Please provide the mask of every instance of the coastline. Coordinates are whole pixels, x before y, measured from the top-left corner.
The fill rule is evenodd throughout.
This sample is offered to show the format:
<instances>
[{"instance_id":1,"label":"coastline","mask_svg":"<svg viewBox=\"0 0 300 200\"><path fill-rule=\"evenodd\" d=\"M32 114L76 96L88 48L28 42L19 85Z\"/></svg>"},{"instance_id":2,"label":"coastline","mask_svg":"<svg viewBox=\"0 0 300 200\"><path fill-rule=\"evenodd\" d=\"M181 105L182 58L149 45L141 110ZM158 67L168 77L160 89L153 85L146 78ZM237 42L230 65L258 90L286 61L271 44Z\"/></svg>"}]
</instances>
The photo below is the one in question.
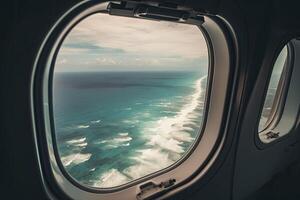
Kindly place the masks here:
<instances>
[{"instance_id":1,"label":"coastline","mask_svg":"<svg viewBox=\"0 0 300 200\"><path fill-rule=\"evenodd\" d=\"M145 148L135 150L135 156L130 157L129 159L136 163L120 171L114 168L100 174L97 181L94 182L93 186L96 187L106 188L124 184L172 165L182 157L186 151L184 146L188 146L190 147L195 138L191 135L191 131L196 133L195 129L200 127L198 121L202 112L197 111L197 109L203 109L204 99L201 99L203 92L204 92L202 82L208 76L203 76L195 82L195 92L188 96L189 103L185 104L177 114L171 117L162 117L144 130L145 136L148 141L145 146Z\"/></svg>"}]
</instances>

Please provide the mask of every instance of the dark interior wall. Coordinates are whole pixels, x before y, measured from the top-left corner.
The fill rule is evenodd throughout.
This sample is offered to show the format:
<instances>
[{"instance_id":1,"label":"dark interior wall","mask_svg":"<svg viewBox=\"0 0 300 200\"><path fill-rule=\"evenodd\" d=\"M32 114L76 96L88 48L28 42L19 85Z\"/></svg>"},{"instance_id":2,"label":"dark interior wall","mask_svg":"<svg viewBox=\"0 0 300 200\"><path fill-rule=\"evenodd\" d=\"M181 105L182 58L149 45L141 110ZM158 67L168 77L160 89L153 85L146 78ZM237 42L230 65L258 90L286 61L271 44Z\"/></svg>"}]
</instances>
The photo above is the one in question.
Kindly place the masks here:
<instances>
[{"instance_id":1,"label":"dark interior wall","mask_svg":"<svg viewBox=\"0 0 300 200\"><path fill-rule=\"evenodd\" d=\"M45 1L31 0L23 1L14 0L3 2L0 8L1 12L1 18L7 26L0 31L5 35L1 38L3 57L1 60L1 71L0 75L1 95L0 105L1 109L1 137L0 144L2 157L0 166L1 176L1 199L23 199L34 200L47 198L42 186L36 158L36 152L33 137L33 129L31 120L30 103L30 81L35 57L44 38L54 23L74 1L65 1L55 0Z\"/></svg>"},{"instance_id":2,"label":"dark interior wall","mask_svg":"<svg viewBox=\"0 0 300 200\"><path fill-rule=\"evenodd\" d=\"M238 66L239 70L239 79L235 105L236 109L236 113L239 117L238 122L231 121L232 130L229 132L234 133L230 149L225 157L225 161L221 165L220 170L215 173L209 181L203 180L207 184L201 185L201 179L198 184L194 186L194 190L191 189L189 199L244 199L263 187L258 193L253 199L271 197L290 197L298 191L292 186L299 183L296 177L284 175L284 178L276 179L276 176L288 167L299 161L300 156L299 135L299 129L293 131L293 137L288 137L276 144L266 149L260 150L255 143L255 137L257 133L257 124L260 117L260 104L264 102L264 90L267 85L268 75L272 70L273 64L276 54L287 41L299 35L300 27L298 20L300 16L297 10L296 1L265 1L257 0L251 1L242 0L238 1L220 1L214 12L229 21L235 31L239 45L239 54L240 58ZM272 180L276 181L285 180L284 184L278 186L275 195L266 196L266 194L274 192L274 188L272 183L265 187L262 186ZM182 194L181 199L185 199L188 192ZM293 177L292 183L286 180ZM300 170L300 167L295 167L294 171ZM201 7L200 2L195 6ZM297 199L297 195L293 198Z\"/></svg>"},{"instance_id":3,"label":"dark interior wall","mask_svg":"<svg viewBox=\"0 0 300 200\"><path fill-rule=\"evenodd\" d=\"M175 2L203 10L208 13L217 14L226 19L232 26L236 34L239 47L238 78L234 98L233 116L229 124L229 136L226 140L224 149L219 158L206 177L181 194L170 199L205 199L214 200L238 199L243 198L255 191L280 170L291 164L297 158L298 147L286 151L286 147L290 145L291 141L287 140L263 151L256 148L253 137L256 131L255 119L259 116L256 103L263 103L263 95L257 95L256 82L262 69L270 71L274 52L284 38L289 38L300 32L300 14L297 10L296 1L282 0L271 1L263 0L179 0ZM47 199L47 195L43 189L36 158L36 152L34 144L30 108L30 80L35 57L42 42L51 27L66 10L79 1L71 0L66 1L58 0L30 0L24 1L12 0L1 5L0 9L1 21L5 28L1 32L2 41L0 81L1 88L0 92L1 96L1 123L0 127L1 133L0 147L1 153L1 195L9 197L8 199Z\"/></svg>"},{"instance_id":4,"label":"dark interior wall","mask_svg":"<svg viewBox=\"0 0 300 200\"><path fill-rule=\"evenodd\" d=\"M274 1L271 3L266 3L262 11L262 17L248 19L254 24L260 21L265 21L258 29L256 40L249 39L248 42L253 41L252 46L252 55L248 54L250 60L248 62L248 75L247 85L248 95L242 123L240 124L239 139L236 154L233 190L233 195L234 199L243 199L251 194L264 185L268 181L272 179L278 173L294 163L299 161L300 156L299 135L299 128L290 133L286 138L279 142L271 145L263 149L259 149L255 143L255 135L257 132L257 124L259 120L260 112L260 108L258 103L264 101L264 91L267 86L268 76L272 70L273 64L279 52L284 44L299 34L300 26L298 19L300 18L300 13L296 11L295 1ZM244 12L257 10L243 2L242 8Z\"/></svg>"}]
</instances>

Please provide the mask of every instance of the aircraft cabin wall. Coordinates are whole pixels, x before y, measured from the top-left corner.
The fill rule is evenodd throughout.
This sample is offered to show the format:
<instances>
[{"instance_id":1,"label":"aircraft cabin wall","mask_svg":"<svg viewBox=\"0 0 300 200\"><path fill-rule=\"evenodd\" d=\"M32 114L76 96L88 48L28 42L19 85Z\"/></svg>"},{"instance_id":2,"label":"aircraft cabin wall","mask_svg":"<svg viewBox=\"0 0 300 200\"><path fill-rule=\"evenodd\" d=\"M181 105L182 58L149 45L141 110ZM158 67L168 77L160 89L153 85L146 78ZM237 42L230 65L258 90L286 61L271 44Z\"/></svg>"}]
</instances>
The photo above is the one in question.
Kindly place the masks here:
<instances>
[{"instance_id":1,"label":"aircraft cabin wall","mask_svg":"<svg viewBox=\"0 0 300 200\"><path fill-rule=\"evenodd\" d=\"M259 0L173 0L166 1L201 10L206 14L220 16L229 26L222 25L231 39L229 42L233 60L234 87L230 90L232 105L230 109L230 118L226 123L226 137L221 151L204 176L179 193L174 193L166 199L175 199L190 200L197 199L220 200L234 200L245 199L258 190L280 172L295 163L300 162L300 135L299 118L293 131L278 140L266 145L260 143L258 136L258 124L270 74L277 54L286 43L300 35L300 13L296 1L280 0L275 1ZM36 127L33 126L31 112L31 81L34 63L39 50L45 37L56 22L63 14L79 1L46 0L42 1L34 0L22 1L12 0L1 5L1 21L3 21L4 32L1 31L3 49L2 53L0 78L1 92L1 132L0 149L2 153L1 165L1 196L5 199L49 199L49 194L59 199L67 199L63 192L41 177L39 162L33 134ZM300 64L300 50L295 57L295 63ZM50 185L45 191L43 181ZM43 155L48 152L39 152Z\"/></svg>"}]
</instances>

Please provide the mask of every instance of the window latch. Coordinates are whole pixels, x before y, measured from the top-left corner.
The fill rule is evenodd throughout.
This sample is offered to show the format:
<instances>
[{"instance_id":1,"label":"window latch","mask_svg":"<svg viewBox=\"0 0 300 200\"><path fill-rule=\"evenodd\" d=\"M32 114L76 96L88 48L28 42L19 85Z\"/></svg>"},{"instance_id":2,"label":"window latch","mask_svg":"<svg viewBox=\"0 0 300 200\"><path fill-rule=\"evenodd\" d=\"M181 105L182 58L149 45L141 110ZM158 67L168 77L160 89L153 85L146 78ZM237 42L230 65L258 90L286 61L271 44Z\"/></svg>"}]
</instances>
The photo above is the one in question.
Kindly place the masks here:
<instances>
[{"instance_id":1,"label":"window latch","mask_svg":"<svg viewBox=\"0 0 300 200\"><path fill-rule=\"evenodd\" d=\"M135 11L134 16L142 18L156 19L159 20L176 21L183 22L187 20L189 15L188 12L184 11L175 10L171 9L163 8L151 6L141 5L143 6L138 6L136 10Z\"/></svg>"},{"instance_id":2,"label":"window latch","mask_svg":"<svg viewBox=\"0 0 300 200\"><path fill-rule=\"evenodd\" d=\"M278 132L276 132L272 130L267 133L266 134L267 139L274 139L279 137L279 133L281 132L276 131Z\"/></svg>"},{"instance_id":3,"label":"window latch","mask_svg":"<svg viewBox=\"0 0 300 200\"><path fill-rule=\"evenodd\" d=\"M137 199L140 200L147 200L151 199L155 197L157 197L167 191L167 189L175 184L176 180L174 179L169 179L169 180L161 182L160 184L157 184L153 182L148 182L140 186L140 191L137 195Z\"/></svg>"},{"instance_id":4,"label":"window latch","mask_svg":"<svg viewBox=\"0 0 300 200\"><path fill-rule=\"evenodd\" d=\"M152 4L150 5L145 3L133 2L129 2L123 1L120 3L110 2L107 8L109 14L112 15L141 18L147 19L158 20L170 21L191 24L200 25L204 22L204 18L202 14L191 9L185 8L179 8L175 5L169 6L171 5L157 4L158 5Z\"/></svg>"}]
</instances>

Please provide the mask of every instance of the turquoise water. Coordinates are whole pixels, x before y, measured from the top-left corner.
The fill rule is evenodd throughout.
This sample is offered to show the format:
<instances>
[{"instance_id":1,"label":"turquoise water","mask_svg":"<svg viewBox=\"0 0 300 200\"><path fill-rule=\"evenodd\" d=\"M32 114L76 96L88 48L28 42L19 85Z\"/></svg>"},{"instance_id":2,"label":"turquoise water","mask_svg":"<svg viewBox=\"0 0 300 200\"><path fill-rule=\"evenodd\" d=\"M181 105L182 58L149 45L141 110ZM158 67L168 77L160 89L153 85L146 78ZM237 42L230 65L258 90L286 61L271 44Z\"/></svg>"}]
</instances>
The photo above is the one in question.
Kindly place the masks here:
<instances>
[{"instance_id":1,"label":"turquoise water","mask_svg":"<svg viewBox=\"0 0 300 200\"><path fill-rule=\"evenodd\" d=\"M53 100L56 135L59 153L63 164L70 175L82 184L95 187L104 188L121 185L159 170L171 165L183 156L194 141L202 122L203 108L206 84L206 72L106 72L80 73L55 73L54 78Z\"/></svg>"}]
</instances>

